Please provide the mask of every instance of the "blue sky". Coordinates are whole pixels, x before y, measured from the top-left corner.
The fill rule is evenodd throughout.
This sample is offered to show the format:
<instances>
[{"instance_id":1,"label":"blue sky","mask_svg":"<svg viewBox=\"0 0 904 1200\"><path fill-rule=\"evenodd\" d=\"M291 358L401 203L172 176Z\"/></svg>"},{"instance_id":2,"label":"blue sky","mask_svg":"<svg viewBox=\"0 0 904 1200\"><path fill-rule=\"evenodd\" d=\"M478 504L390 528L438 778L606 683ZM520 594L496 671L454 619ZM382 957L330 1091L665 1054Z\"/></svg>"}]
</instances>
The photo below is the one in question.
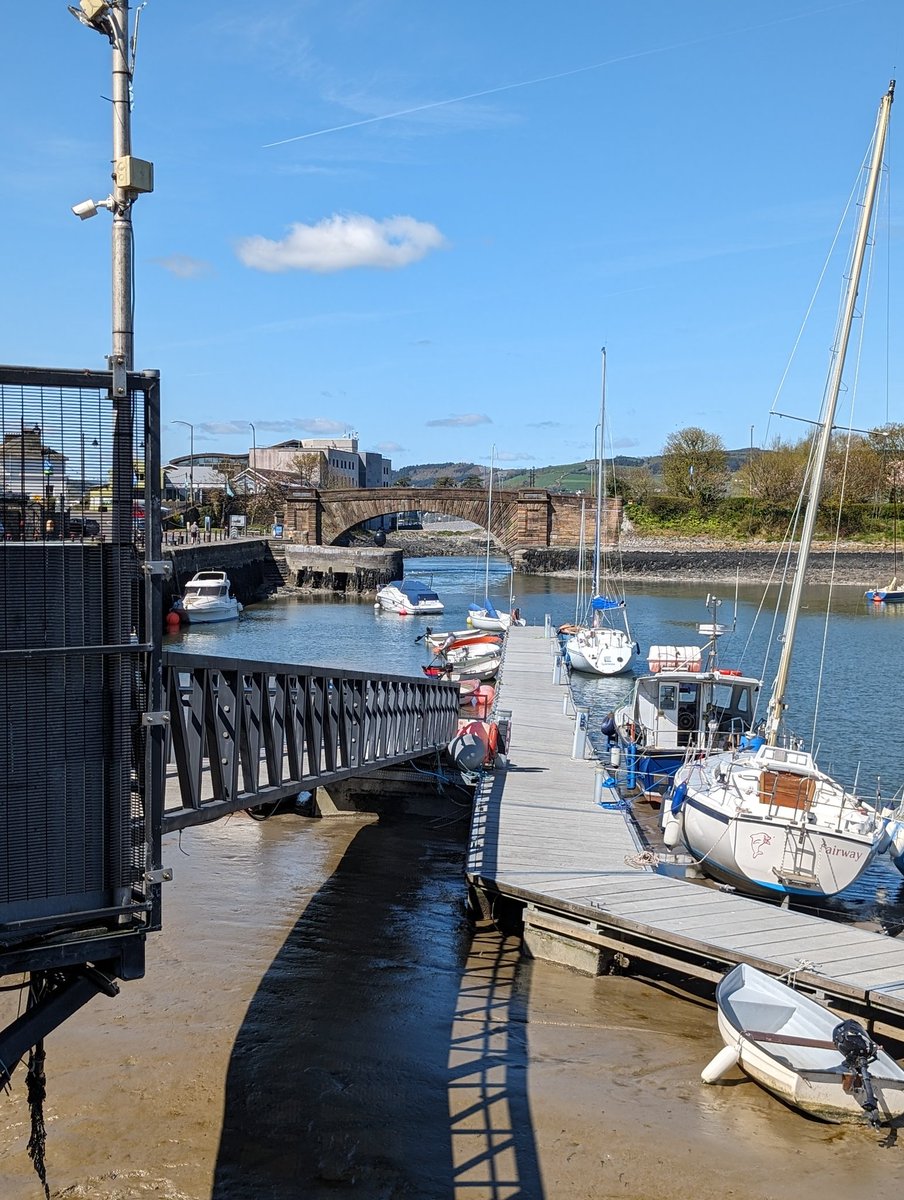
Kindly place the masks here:
<instances>
[{"instance_id":1,"label":"blue sky","mask_svg":"<svg viewBox=\"0 0 904 1200\"><path fill-rule=\"evenodd\" d=\"M245 451L255 422L257 444L356 430L362 449L381 449L395 464L466 460L527 468L592 456L599 406L601 348L607 347L607 443L618 453L656 454L673 430L695 424L720 435L728 448L803 432L797 422L769 420L770 408L868 146L880 97L904 56L904 7L899 0L758 0L650 0L641 4L364 0L345 3L149 0L141 12L133 118L133 154L154 161L156 191L135 204L135 368L162 371L164 457L189 452L185 419L195 425L195 450ZM105 40L69 17L64 1L11 6L4 23L1 360L32 365L103 368L110 345L110 214L80 223L69 206L110 189L110 50ZM892 115L890 206L884 201L855 425L903 421L901 309L892 282L901 273L904 189L894 187L898 113ZM778 404L780 411L813 418L819 405L844 262L833 261Z\"/></svg>"}]
</instances>

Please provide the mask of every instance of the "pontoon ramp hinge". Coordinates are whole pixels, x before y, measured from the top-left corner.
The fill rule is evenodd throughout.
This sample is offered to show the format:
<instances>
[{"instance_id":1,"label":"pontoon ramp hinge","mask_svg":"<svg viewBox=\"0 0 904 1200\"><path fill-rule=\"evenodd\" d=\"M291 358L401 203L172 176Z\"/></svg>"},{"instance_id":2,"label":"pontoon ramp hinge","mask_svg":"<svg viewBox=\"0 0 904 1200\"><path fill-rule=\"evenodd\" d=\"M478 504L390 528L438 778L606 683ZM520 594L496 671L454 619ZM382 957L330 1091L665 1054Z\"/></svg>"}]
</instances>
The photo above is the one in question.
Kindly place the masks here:
<instances>
[{"instance_id":1,"label":"pontoon ramp hinge","mask_svg":"<svg viewBox=\"0 0 904 1200\"><path fill-rule=\"evenodd\" d=\"M142 713L142 725L147 726L168 726L170 723L170 713L166 711L149 712Z\"/></svg>"}]
</instances>

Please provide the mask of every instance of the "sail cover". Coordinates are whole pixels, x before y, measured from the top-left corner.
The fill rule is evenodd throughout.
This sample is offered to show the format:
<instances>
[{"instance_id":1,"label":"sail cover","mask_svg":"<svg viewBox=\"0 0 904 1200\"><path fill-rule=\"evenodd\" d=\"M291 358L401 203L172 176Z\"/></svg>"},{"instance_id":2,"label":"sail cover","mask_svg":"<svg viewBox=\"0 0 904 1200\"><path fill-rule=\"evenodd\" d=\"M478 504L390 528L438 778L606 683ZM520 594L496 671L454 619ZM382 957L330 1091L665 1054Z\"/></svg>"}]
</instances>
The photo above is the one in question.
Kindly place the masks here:
<instances>
[{"instance_id":1,"label":"sail cover","mask_svg":"<svg viewBox=\"0 0 904 1200\"><path fill-rule=\"evenodd\" d=\"M622 607L622 602L616 599L612 599L606 596L599 595L592 598L590 605L591 609L598 611Z\"/></svg>"}]
</instances>

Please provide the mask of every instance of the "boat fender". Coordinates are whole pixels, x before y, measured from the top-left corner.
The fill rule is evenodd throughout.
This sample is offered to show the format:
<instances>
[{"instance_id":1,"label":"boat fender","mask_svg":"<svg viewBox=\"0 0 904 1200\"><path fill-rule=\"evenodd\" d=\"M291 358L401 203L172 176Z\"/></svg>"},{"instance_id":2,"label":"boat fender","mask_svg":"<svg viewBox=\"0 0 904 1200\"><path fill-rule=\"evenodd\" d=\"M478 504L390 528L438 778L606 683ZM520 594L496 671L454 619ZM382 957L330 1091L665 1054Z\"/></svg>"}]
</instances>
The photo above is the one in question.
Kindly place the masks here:
<instances>
[{"instance_id":1,"label":"boat fender","mask_svg":"<svg viewBox=\"0 0 904 1200\"><path fill-rule=\"evenodd\" d=\"M677 815L681 810L687 794L687 784L683 781L673 789L670 810L673 815Z\"/></svg>"},{"instance_id":2,"label":"boat fender","mask_svg":"<svg viewBox=\"0 0 904 1200\"><path fill-rule=\"evenodd\" d=\"M737 1064L739 1056L738 1048L732 1046L724 1046L701 1072L701 1080L708 1084L714 1083Z\"/></svg>"},{"instance_id":3,"label":"boat fender","mask_svg":"<svg viewBox=\"0 0 904 1200\"><path fill-rule=\"evenodd\" d=\"M614 718L614 713L610 712L604 719L601 725L601 733L606 736L610 745L617 739L617 730Z\"/></svg>"},{"instance_id":4,"label":"boat fender","mask_svg":"<svg viewBox=\"0 0 904 1200\"><path fill-rule=\"evenodd\" d=\"M668 849L672 850L678 845L681 840L681 822L678 817L670 813L668 813L663 824L663 842Z\"/></svg>"}]
</instances>

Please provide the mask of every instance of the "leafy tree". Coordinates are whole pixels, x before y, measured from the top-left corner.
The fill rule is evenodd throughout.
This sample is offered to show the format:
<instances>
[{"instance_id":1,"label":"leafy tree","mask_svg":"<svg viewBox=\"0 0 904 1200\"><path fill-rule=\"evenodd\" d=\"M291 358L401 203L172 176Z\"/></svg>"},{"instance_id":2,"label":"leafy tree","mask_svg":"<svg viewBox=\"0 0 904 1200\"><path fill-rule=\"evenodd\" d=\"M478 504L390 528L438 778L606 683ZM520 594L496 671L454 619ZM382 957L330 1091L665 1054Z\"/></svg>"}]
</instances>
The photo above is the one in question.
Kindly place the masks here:
<instances>
[{"instance_id":1,"label":"leafy tree","mask_svg":"<svg viewBox=\"0 0 904 1200\"><path fill-rule=\"evenodd\" d=\"M485 481L480 475L472 473L462 480L460 486L463 489L484 489L485 485Z\"/></svg>"},{"instance_id":2,"label":"leafy tree","mask_svg":"<svg viewBox=\"0 0 904 1200\"><path fill-rule=\"evenodd\" d=\"M316 487L321 486L321 478L322 474L321 461L323 457L320 451L295 454L292 460L292 466L297 471L300 483L306 487Z\"/></svg>"},{"instance_id":3,"label":"leafy tree","mask_svg":"<svg viewBox=\"0 0 904 1200\"><path fill-rule=\"evenodd\" d=\"M413 486L410 478L404 475L396 479L395 486L406 488L409 488Z\"/></svg>"},{"instance_id":4,"label":"leafy tree","mask_svg":"<svg viewBox=\"0 0 904 1200\"><path fill-rule=\"evenodd\" d=\"M723 496L727 488L729 476L726 451L720 438L697 427L688 427L669 435L663 450L662 469L665 484L671 494L686 497L699 504L708 504Z\"/></svg>"},{"instance_id":5,"label":"leafy tree","mask_svg":"<svg viewBox=\"0 0 904 1200\"><path fill-rule=\"evenodd\" d=\"M435 486L438 488L453 488L457 485L454 477L447 475L442 475L436 481Z\"/></svg>"},{"instance_id":6,"label":"leafy tree","mask_svg":"<svg viewBox=\"0 0 904 1200\"><path fill-rule=\"evenodd\" d=\"M856 436L840 433L833 438L828 456L823 491L823 501L836 502L843 498L847 502L869 502L886 490L885 465L882 454L874 448L868 437Z\"/></svg>"},{"instance_id":7,"label":"leafy tree","mask_svg":"<svg viewBox=\"0 0 904 1200\"><path fill-rule=\"evenodd\" d=\"M755 451L739 473L742 491L758 500L769 504L792 505L800 493L803 484L809 453L810 439L806 437L795 443L786 443L776 436L767 450Z\"/></svg>"},{"instance_id":8,"label":"leafy tree","mask_svg":"<svg viewBox=\"0 0 904 1200\"><path fill-rule=\"evenodd\" d=\"M883 466L883 483L889 494L894 490L900 495L904 486L904 423L890 423L872 430L867 434L867 440L873 449L880 455Z\"/></svg>"},{"instance_id":9,"label":"leafy tree","mask_svg":"<svg viewBox=\"0 0 904 1200\"><path fill-rule=\"evenodd\" d=\"M616 494L620 494L627 500L642 504L652 495L659 490L656 476L646 467L620 468L617 479L613 479Z\"/></svg>"},{"instance_id":10,"label":"leafy tree","mask_svg":"<svg viewBox=\"0 0 904 1200\"><path fill-rule=\"evenodd\" d=\"M276 515L284 511L286 496L285 486L274 481L269 481L255 492L248 495L246 502L246 511L250 526L268 526L272 524Z\"/></svg>"}]
</instances>

